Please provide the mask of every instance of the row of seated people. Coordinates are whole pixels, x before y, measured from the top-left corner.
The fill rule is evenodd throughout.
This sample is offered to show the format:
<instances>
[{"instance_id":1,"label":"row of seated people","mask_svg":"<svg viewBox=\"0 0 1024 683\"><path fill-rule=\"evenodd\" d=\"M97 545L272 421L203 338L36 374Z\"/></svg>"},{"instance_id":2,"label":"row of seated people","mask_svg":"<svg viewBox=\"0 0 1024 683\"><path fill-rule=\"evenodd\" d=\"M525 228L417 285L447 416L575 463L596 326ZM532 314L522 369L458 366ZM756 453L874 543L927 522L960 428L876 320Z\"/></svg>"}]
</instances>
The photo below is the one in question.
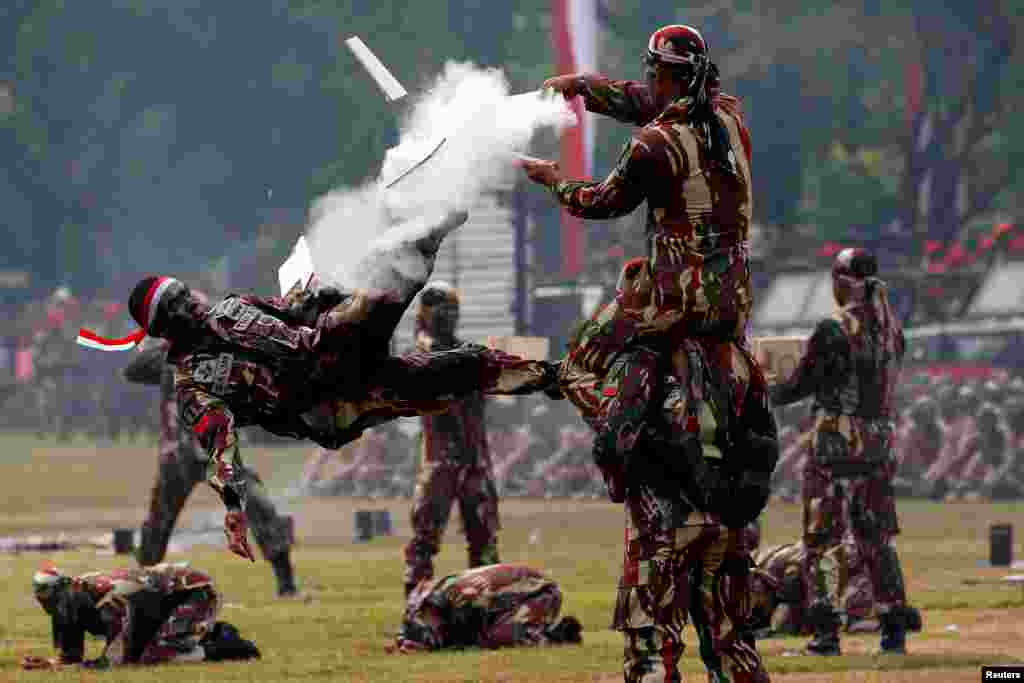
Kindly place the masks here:
<instances>
[{"instance_id":1,"label":"row of seated people","mask_svg":"<svg viewBox=\"0 0 1024 683\"><path fill-rule=\"evenodd\" d=\"M895 484L897 495L930 498L938 500L1011 500L1024 498L1024 381L1017 379L957 382L947 378L909 384L898 396L899 411L893 441L896 467ZM775 473L775 491L781 498L794 499L799 496L802 469L809 452L810 427L813 419L803 408L779 410L780 433L783 451Z\"/></svg>"},{"instance_id":2,"label":"row of seated people","mask_svg":"<svg viewBox=\"0 0 1024 683\"><path fill-rule=\"evenodd\" d=\"M528 409L529 420L520 423L502 424L492 418L488 432L488 452L497 489L502 496L552 497L604 497L604 482L591 459L592 433L575 415L553 415L547 406L539 403ZM314 495L344 495L360 497L408 497L413 494L418 464L418 436L416 419L386 424L367 431L361 439L337 451L316 448L306 465L299 490Z\"/></svg>"},{"instance_id":3,"label":"row of seated people","mask_svg":"<svg viewBox=\"0 0 1024 683\"><path fill-rule=\"evenodd\" d=\"M1024 380L953 381L947 377L905 383L897 397L898 415L894 437L897 495L949 500L968 499L1024 499ZM559 403L528 402L520 411L492 410L489 415L489 455L499 493L503 496L552 497L604 497L604 483L591 458L592 433L578 417ZM325 495L379 496L412 496L418 462L418 421L404 420L371 430L359 441L337 452L316 449L307 466L301 487L306 492ZM803 466L808 455L813 418L805 406L778 408L782 454L773 479L776 496L793 501L799 497Z\"/></svg>"}]
</instances>

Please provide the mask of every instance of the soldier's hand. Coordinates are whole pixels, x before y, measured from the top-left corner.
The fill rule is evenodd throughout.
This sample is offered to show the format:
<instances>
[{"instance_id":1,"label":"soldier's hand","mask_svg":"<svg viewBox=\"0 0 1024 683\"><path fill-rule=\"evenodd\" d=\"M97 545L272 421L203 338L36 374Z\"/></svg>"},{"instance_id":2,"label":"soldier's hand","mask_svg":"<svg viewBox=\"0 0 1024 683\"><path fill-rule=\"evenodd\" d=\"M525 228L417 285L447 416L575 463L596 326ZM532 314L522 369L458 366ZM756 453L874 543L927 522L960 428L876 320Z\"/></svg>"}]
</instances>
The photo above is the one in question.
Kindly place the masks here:
<instances>
[{"instance_id":1,"label":"soldier's hand","mask_svg":"<svg viewBox=\"0 0 1024 683\"><path fill-rule=\"evenodd\" d=\"M55 670L61 668L62 664L58 658L48 658L26 655L22 661L22 670Z\"/></svg>"},{"instance_id":2,"label":"soldier's hand","mask_svg":"<svg viewBox=\"0 0 1024 683\"><path fill-rule=\"evenodd\" d=\"M554 161L550 161L539 159L525 158L521 158L515 163L524 170L526 174L532 181L545 186L552 186L561 180L561 175L558 163Z\"/></svg>"},{"instance_id":3,"label":"soldier's hand","mask_svg":"<svg viewBox=\"0 0 1024 683\"><path fill-rule=\"evenodd\" d=\"M562 94L564 98L568 100L578 96L581 83L580 74L568 74L550 78L545 81L542 86L545 89L550 89Z\"/></svg>"},{"instance_id":4,"label":"soldier's hand","mask_svg":"<svg viewBox=\"0 0 1024 683\"><path fill-rule=\"evenodd\" d=\"M241 510L230 510L225 517L225 533L228 543L229 550L234 553L253 562L255 561L254 557L248 542L248 522L246 513Z\"/></svg>"}]
</instances>

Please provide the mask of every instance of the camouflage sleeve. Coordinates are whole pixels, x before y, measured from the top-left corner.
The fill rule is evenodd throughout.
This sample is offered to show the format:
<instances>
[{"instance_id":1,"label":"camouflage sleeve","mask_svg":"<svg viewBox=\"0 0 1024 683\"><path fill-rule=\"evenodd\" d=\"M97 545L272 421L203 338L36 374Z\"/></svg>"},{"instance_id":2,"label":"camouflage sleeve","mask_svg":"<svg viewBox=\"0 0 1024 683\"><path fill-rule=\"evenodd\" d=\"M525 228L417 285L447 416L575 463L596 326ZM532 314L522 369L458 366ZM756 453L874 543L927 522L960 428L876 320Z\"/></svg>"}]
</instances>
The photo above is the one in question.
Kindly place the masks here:
<instances>
[{"instance_id":1,"label":"camouflage sleeve","mask_svg":"<svg viewBox=\"0 0 1024 683\"><path fill-rule=\"evenodd\" d=\"M646 84L637 81L615 80L599 75L586 75L581 77L578 89L588 111L613 118L622 122L642 126L653 120L657 114Z\"/></svg>"},{"instance_id":2,"label":"camouflage sleeve","mask_svg":"<svg viewBox=\"0 0 1024 683\"><path fill-rule=\"evenodd\" d=\"M166 361L166 349L165 345L161 345L145 349L137 354L135 358L123 369L122 374L127 382L151 385L160 385Z\"/></svg>"},{"instance_id":3,"label":"camouflage sleeve","mask_svg":"<svg viewBox=\"0 0 1024 683\"><path fill-rule=\"evenodd\" d=\"M843 371L848 361L850 350L848 341L839 323L834 320L827 319L819 323L810 339L805 353L792 376L786 381L774 387L771 393L772 402L776 405L785 405L797 402L820 391L831 388L844 375Z\"/></svg>"},{"instance_id":4,"label":"camouflage sleeve","mask_svg":"<svg viewBox=\"0 0 1024 683\"><path fill-rule=\"evenodd\" d=\"M221 399L208 393L192 381L188 373L176 372L175 387L181 419L190 427L209 457L207 468L207 482L219 494L228 510L245 509L245 488L244 467L239 450L237 429L234 416L227 403Z\"/></svg>"},{"instance_id":5,"label":"camouflage sleeve","mask_svg":"<svg viewBox=\"0 0 1024 683\"><path fill-rule=\"evenodd\" d=\"M646 198L655 167L650 146L635 135L625 147L616 166L605 180L599 183L588 181L562 180L550 187L554 196L572 215L587 219L609 219L627 215L639 206Z\"/></svg>"}]
</instances>

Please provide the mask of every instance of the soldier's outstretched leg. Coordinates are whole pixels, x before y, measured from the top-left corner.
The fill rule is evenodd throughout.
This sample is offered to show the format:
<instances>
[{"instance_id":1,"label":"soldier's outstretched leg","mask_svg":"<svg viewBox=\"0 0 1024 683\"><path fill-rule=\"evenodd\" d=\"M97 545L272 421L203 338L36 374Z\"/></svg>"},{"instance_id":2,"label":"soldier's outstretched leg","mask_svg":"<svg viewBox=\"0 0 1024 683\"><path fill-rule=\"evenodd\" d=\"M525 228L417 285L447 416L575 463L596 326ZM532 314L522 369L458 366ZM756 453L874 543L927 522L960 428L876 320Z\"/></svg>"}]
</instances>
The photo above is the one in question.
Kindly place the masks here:
<instances>
[{"instance_id":1,"label":"soldier's outstretched leg","mask_svg":"<svg viewBox=\"0 0 1024 683\"><path fill-rule=\"evenodd\" d=\"M414 219L393 228L384 234L356 266L353 279L361 285L344 301L326 314L320 325L323 334L320 343L323 349L316 374L320 383L331 385L341 383L349 387L349 395L356 396L361 392L368 373L378 359L387 357L390 351L389 344L396 328L408 307L432 275L437 252L445 236L466 222L468 215L465 211L453 211L444 215ZM363 372L361 377L351 377L351 367L359 367ZM342 354L347 362L339 364L336 358ZM358 356L361 363L353 363L353 356Z\"/></svg>"},{"instance_id":2,"label":"soldier's outstretched leg","mask_svg":"<svg viewBox=\"0 0 1024 683\"><path fill-rule=\"evenodd\" d=\"M245 469L247 497L246 510L254 536L263 556L270 564L274 572L277 583L277 592L280 597L292 597L298 594L290 553L294 541L288 519L278 514L277 509L267 494L261 479L252 469Z\"/></svg>"},{"instance_id":3,"label":"soldier's outstretched leg","mask_svg":"<svg viewBox=\"0 0 1024 683\"><path fill-rule=\"evenodd\" d=\"M470 568L500 563L497 544L497 533L500 527L498 509L498 497L496 487L490 468L490 462L477 463L467 468L457 492L461 517L467 542L468 564Z\"/></svg>"},{"instance_id":4,"label":"soldier's outstretched leg","mask_svg":"<svg viewBox=\"0 0 1024 683\"><path fill-rule=\"evenodd\" d=\"M442 539L449 520L459 476L459 466L451 463L422 460L417 480L411 514L413 536L404 549L406 567L404 577L405 596L422 580L434 577L433 557L439 552Z\"/></svg>"}]
</instances>

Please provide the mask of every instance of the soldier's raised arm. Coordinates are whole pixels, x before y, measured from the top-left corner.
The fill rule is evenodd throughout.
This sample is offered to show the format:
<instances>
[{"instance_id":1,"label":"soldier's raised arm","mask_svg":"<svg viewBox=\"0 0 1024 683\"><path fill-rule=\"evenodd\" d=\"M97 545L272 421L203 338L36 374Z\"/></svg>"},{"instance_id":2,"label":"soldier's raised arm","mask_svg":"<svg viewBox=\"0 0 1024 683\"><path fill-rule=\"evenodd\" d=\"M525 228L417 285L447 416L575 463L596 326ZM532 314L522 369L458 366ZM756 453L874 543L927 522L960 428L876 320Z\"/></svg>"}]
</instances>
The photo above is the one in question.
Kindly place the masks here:
<instances>
[{"instance_id":1,"label":"soldier's raised arm","mask_svg":"<svg viewBox=\"0 0 1024 683\"><path fill-rule=\"evenodd\" d=\"M190 427L209 457L207 469L207 481L220 496L227 510L225 518L225 532L230 550L240 556L255 561L247 540L248 522L245 510L246 505L244 466L240 456L237 429L233 412L225 401L207 392L193 381L189 373L178 371L175 377L175 387L182 420Z\"/></svg>"},{"instance_id":2,"label":"soldier's raised arm","mask_svg":"<svg viewBox=\"0 0 1024 683\"><path fill-rule=\"evenodd\" d=\"M658 113L645 83L627 80L614 80L598 74L568 74L551 78L544 82L543 87L560 92L567 100L579 96L583 98L586 109L591 112L610 117L622 122L642 126L653 120Z\"/></svg>"}]
</instances>

